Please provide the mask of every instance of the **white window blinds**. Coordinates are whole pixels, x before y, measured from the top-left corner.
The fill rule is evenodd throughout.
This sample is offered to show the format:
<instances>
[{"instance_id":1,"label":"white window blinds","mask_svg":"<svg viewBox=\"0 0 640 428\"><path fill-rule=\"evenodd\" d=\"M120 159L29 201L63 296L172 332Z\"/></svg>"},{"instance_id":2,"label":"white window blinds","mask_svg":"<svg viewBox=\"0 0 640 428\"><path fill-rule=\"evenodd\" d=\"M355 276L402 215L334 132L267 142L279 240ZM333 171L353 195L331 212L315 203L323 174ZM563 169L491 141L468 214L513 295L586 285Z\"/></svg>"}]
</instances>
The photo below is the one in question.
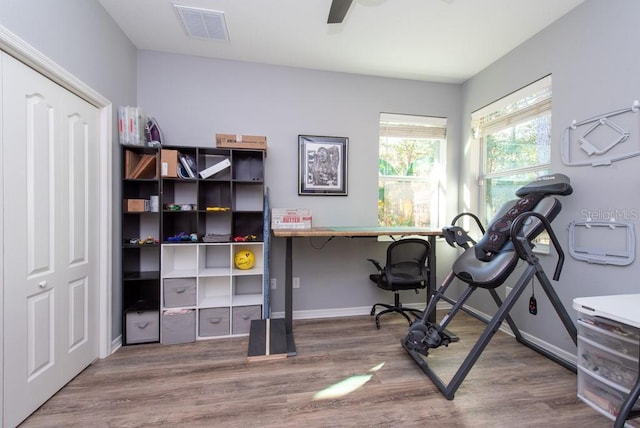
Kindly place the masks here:
<instances>
[{"instance_id":1,"label":"white window blinds","mask_svg":"<svg viewBox=\"0 0 640 428\"><path fill-rule=\"evenodd\" d=\"M478 139L484 136L508 127L522 123L547 113L551 111L551 102L552 98L551 83L551 76L549 75L482 108L472 113L472 126L474 138Z\"/></svg>"},{"instance_id":2,"label":"white window blinds","mask_svg":"<svg viewBox=\"0 0 640 428\"><path fill-rule=\"evenodd\" d=\"M388 113L381 113L380 118L380 137L399 138L432 139L446 139L446 118L392 114Z\"/></svg>"}]
</instances>

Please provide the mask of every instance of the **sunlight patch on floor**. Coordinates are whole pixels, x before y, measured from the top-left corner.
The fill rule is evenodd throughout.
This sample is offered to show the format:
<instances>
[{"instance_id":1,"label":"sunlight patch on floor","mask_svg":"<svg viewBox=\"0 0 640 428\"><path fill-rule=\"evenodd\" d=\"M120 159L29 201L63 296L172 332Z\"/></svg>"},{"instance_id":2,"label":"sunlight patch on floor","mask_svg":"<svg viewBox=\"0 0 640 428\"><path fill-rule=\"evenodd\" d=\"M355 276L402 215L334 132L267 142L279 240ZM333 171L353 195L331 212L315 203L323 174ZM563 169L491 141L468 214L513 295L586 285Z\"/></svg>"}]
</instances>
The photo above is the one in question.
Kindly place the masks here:
<instances>
[{"instance_id":1,"label":"sunlight patch on floor","mask_svg":"<svg viewBox=\"0 0 640 428\"><path fill-rule=\"evenodd\" d=\"M355 391L367 383L372 377L373 373L381 369L385 365L382 363L375 366L368 371L369 374L365 374L353 375L322 390L316 393L313 398L315 400L322 400L339 398L347 395Z\"/></svg>"}]
</instances>

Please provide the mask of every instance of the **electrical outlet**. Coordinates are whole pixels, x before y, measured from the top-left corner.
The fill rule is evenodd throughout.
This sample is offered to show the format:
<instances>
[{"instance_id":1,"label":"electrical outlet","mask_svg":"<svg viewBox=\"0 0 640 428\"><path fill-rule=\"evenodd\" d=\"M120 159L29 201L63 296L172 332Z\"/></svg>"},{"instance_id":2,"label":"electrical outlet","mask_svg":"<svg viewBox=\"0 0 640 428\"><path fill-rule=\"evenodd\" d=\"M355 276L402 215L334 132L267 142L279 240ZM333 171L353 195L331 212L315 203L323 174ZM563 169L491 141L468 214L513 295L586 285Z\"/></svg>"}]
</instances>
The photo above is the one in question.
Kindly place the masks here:
<instances>
[{"instance_id":1,"label":"electrical outlet","mask_svg":"<svg viewBox=\"0 0 640 428\"><path fill-rule=\"evenodd\" d=\"M277 282L276 278L271 278L270 281L270 288L271 290L275 290L277 287Z\"/></svg>"},{"instance_id":2,"label":"electrical outlet","mask_svg":"<svg viewBox=\"0 0 640 428\"><path fill-rule=\"evenodd\" d=\"M294 277L292 283L292 288L297 289L295 288L300 288L300 278L298 277Z\"/></svg>"}]
</instances>

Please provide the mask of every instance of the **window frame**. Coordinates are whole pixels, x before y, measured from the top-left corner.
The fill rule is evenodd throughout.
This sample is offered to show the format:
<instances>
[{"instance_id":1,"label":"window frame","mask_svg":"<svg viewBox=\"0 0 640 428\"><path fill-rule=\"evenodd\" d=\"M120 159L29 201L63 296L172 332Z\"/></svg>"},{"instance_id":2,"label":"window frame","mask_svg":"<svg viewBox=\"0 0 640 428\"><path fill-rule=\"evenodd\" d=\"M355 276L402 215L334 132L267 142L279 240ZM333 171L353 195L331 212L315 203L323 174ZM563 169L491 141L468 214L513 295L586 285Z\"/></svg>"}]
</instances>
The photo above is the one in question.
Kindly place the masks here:
<instances>
[{"instance_id":1,"label":"window frame","mask_svg":"<svg viewBox=\"0 0 640 428\"><path fill-rule=\"evenodd\" d=\"M552 115L552 82L551 75L548 75L506 96L499 99L472 113L472 138L476 141L479 152L479 167L477 180L478 188L478 211L485 223L491 220L487 214L487 181L492 179L528 173L540 173L551 169L551 152L548 161L534 165L519 167L492 172L487 172L487 147L486 136L521 124L547 114ZM525 107L515 108L513 107L529 97L534 97L533 102ZM495 112L506 109L512 111L502 116L496 117ZM537 94L538 99L534 100Z\"/></svg>"},{"instance_id":2,"label":"window frame","mask_svg":"<svg viewBox=\"0 0 640 428\"><path fill-rule=\"evenodd\" d=\"M442 204L446 201L443 195L443 190L446 179L446 168L447 118L432 116L409 114L386 113L382 112L379 118L378 163L378 208L381 201L379 195L381 182L390 181L417 182L433 183L433 176L395 175L385 175L380 173L380 162L389 160L381 158L380 154L383 138L398 138L436 140L436 155L432 165L436 168L435 175L437 181L432 188L435 195L435 207L429 206L430 215L436 217L430 220L430 227L439 228L447 208ZM382 225L379 214L377 225Z\"/></svg>"}]
</instances>

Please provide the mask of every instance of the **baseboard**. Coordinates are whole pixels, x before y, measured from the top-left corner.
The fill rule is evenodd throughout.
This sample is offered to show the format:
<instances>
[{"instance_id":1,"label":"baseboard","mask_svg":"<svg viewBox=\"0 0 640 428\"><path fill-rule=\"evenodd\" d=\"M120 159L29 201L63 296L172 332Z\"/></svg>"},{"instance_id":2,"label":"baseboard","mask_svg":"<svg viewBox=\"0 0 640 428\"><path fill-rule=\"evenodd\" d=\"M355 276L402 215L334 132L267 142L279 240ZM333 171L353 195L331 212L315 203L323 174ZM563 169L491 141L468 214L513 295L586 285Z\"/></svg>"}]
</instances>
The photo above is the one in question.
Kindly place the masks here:
<instances>
[{"instance_id":1,"label":"baseboard","mask_svg":"<svg viewBox=\"0 0 640 428\"><path fill-rule=\"evenodd\" d=\"M307 310L294 311L291 317L295 320L300 319L309 319L332 318L354 316L369 315L371 310L371 305L363 307L335 308L331 309ZM414 304L404 304L405 307L421 310L425 309L425 303L416 303ZM274 318L284 318L284 312L272 312L271 317ZM445 302L444 307L450 307ZM437 309L441 309L441 305L439 304Z\"/></svg>"},{"instance_id":2,"label":"baseboard","mask_svg":"<svg viewBox=\"0 0 640 428\"><path fill-rule=\"evenodd\" d=\"M310 319L333 318L353 316L368 315L370 314L371 306L367 306L365 307L335 308L331 309L305 310L294 311L291 317L295 320ZM284 318L284 312L272 312L271 317L274 318Z\"/></svg>"},{"instance_id":3,"label":"baseboard","mask_svg":"<svg viewBox=\"0 0 640 428\"><path fill-rule=\"evenodd\" d=\"M119 335L118 337L111 341L111 354L115 353L116 351L122 347L122 335Z\"/></svg>"}]
</instances>

